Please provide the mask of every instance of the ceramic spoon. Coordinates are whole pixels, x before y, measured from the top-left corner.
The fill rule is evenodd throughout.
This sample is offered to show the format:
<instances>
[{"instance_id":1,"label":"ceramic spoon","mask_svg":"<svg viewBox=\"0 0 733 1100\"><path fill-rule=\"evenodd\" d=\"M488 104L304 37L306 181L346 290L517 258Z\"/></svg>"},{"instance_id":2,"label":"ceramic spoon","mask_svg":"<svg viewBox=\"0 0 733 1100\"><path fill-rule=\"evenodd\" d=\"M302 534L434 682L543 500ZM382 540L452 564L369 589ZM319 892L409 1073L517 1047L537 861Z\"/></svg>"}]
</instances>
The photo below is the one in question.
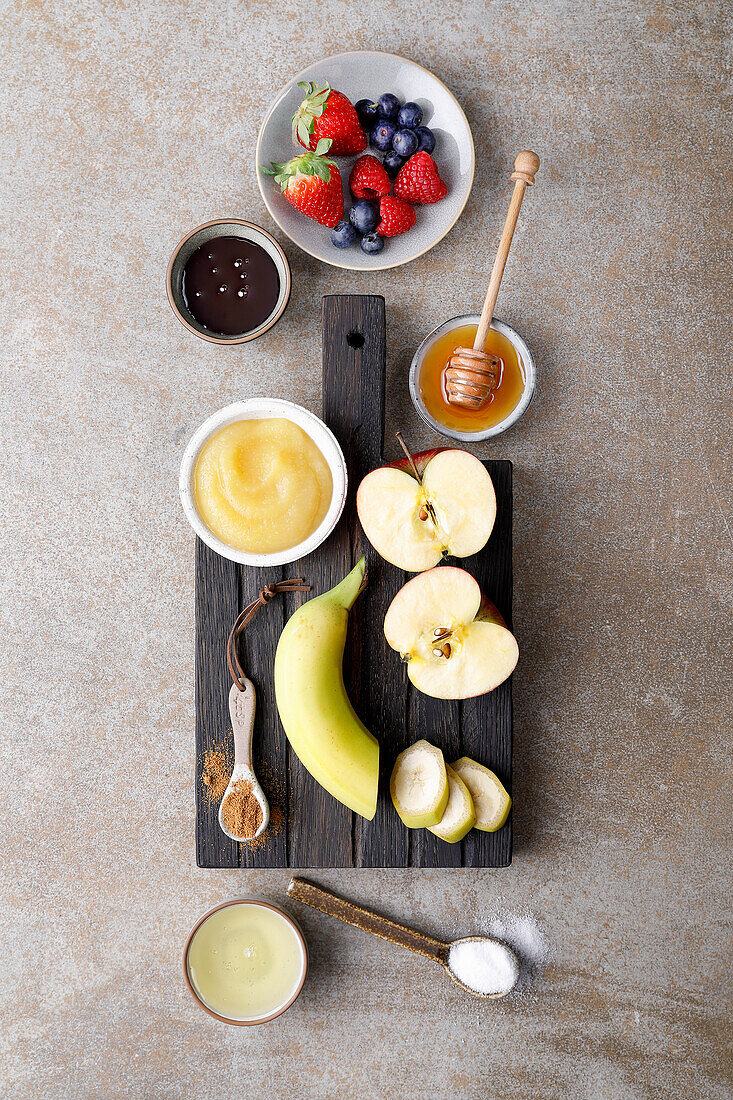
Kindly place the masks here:
<instances>
[{"instance_id":1,"label":"ceramic spoon","mask_svg":"<svg viewBox=\"0 0 733 1100\"><path fill-rule=\"evenodd\" d=\"M238 837L228 829L223 821L222 812L224 802L238 781L244 780L250 783L253 794L261 807L262 821L254 836L259 837L268 826L270 814L269 805L252 767L252 744L254 725L256 697L254 686L249 679L244 678L244 691L233 683L229 695L229 708L233 731L235 751L233 772L220 805L218 819L221 828L227 836L236 841L245 842L255 837Z\"/></svg>"},{"instance_id":2,"label":"ceramic spoon","mask_svg":"<svg viewBox=\"0 0 733 1100\"><path fill-rule=\"evenodd\" d=\"M290 897L324 913L428 958L440 964L456 984L471 995L488 999L498 999L510 992L519 978L519 963L513 952L504 945L488 937L473 936L447 943L443 942L356 905L297 876L292 879L286 891ZM449 960L450 951L453 946L469 942L485 942L499 948L506 953L506 960L514 974L510 987L495 993L483 993L476 991L459 979L450 967Z\"/></svg>"}]
</instances>

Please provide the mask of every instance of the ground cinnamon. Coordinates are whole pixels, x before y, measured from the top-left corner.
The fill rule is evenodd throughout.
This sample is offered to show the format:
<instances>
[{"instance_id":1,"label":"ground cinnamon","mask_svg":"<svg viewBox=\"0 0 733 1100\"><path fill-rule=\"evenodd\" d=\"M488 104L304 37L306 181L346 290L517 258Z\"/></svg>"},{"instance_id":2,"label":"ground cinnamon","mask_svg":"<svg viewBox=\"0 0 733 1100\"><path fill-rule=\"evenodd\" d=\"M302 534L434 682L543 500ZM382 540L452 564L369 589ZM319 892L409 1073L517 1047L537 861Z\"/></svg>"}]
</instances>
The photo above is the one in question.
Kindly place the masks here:
<instances>
[{"instance_id":1,"label":"ground cinnamon","mask_svg":"<svg viewBox=\"0 0 733 1100\"><path fill-rule=\"evenodd\" d=\"M231 753L224 748L216 745L211 749L205 751L201 775L208 803L219 803L225 792L232 774L233 766L233 759Z\"/></svg>"},{"instance_id":2,"label":"ground cinnamon","mask_svg":"<svg viewBox=\"0 0 733 1100\"><path fill-rule=\"evenodd\" d=\"M239 780L233 786L231 791L222 804L222 820L229 831L233 834L244 839L249 839L254 837L263 820L262 809L253 792L251 784L248 780Z\"/></svg>"},{"instance_id":3,"label":"ground cinnamon","mask_svg":"<svg viewBox=\"0 0 733 1100\"><path fill-rule=\"evenodd\" d=\"M276 837L282 830L284 823L283 815L280 807L270 805L270 817L267 829L258 837L246 841L247 848L250 852L265 847L271 847L274 842Z\"/></svg>"}]
</instances>

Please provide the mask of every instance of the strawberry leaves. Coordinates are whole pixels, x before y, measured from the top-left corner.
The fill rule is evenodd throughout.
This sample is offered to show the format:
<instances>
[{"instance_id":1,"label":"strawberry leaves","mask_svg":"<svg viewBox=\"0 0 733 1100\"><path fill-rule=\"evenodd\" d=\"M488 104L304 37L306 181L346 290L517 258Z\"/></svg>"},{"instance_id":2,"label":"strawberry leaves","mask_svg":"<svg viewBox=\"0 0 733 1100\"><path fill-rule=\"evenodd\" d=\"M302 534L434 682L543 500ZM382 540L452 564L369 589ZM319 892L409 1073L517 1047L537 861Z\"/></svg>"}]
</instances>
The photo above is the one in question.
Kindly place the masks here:
<instances>
[{"instance_id":1,"label":"strawberry leaves","mask_svg":"<svg viewBox=\"0 0 733 1100\"><path fill-rule=\"evenodd\" d=\"M298 86L306 92L305 97L295 114L292 121L292 128L293 140L308 148L315 123L315 119L322 115L332 87L327 83L320 87L312 82L299 82Z\"/></svg>"},{"instance_id":2,"label":"strawberry leaves","mask_svg":"<svg viewBox=\"0 0 733 1100\"><path fill-rule=\"evenodd\" d=\"M293 158L289 162L277 163L273 162L269 168L261 167L262 174L272 175L284 193L289 181L298 175L315 176L328 183L331 178L331 169L337 167L336 162L325 155L331 147L332 142L328 139L323 139L318 142L315 151L301 154Z\"/></svg>"}]
</instances>

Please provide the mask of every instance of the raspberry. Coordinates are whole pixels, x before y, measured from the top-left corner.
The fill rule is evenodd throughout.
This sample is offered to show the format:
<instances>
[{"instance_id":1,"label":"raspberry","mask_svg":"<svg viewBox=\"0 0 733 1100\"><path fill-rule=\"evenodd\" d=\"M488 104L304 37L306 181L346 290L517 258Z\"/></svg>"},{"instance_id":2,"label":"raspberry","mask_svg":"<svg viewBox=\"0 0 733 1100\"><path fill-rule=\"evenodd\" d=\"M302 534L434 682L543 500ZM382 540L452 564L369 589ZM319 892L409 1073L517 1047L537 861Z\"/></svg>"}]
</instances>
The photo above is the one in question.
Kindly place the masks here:
<instances>
[{"instance_id":1,"label":"raspberry","mask_svg":"<svg viewBox=\"0 0 733 1100\"><path fill-rule=\"evenodd\" d=\"M387 195L382 197L380 201L380 215L381 219L376 231L381 237L392 237L406 232L414 226L416 219L415 211L408 203L399 198Z\"/></svg>"},{"instance_id":2,"label":"raspberry","mask_svg":"<svg viewBox=\"0 0 733 1100\"><path fill-rule=\"evenodd\" d=\"M349 179L349 186L355 198L373 201L378 201L381 196L389 194L391 183L386 171L378 159L370 155L365 155L358 158L353 167Z\"/></svg>"},{"instance_id":3,"label":"raspberry","mask_svg":"<svg viewBox=\"0 0 733 1100\"><path fill-rule=\"evenodd\" d=\"M411 156L400 170L394 182L394 194L405 200L413 203L430 204L441 200L447 193L447 187L440 177L435 162L428 152L420 151Z\"/></svg>"}]
</instances>

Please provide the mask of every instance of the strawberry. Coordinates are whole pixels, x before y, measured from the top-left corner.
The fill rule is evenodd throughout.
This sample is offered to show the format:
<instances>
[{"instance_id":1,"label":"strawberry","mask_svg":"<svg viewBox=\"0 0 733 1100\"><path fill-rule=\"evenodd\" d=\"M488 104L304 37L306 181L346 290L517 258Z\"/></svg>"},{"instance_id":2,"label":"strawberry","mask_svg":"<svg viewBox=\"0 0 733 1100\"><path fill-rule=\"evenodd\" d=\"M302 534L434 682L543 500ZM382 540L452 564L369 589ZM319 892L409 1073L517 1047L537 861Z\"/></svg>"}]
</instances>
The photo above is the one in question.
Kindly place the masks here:
<instances>
[{"instance_id":1,"label":"strawberry","mask_svg":"<svg viewBox=\"0 0 733 1100\"><path fill-rule=\"evenodd\" d=\"M321 87L309 82L301 82L298 86L304 89L306 95L295 114L292 123L293 140L314 152L319 140L328 139L332 141L330 152L334 155L353 155L363 152L367 145L367 138L361 126L356 110L348 99L342 93L332 90L328 82Z\"/></svg>"},{"instance_id":2,"label":"strawberry","mask_svg":"<svg viewBox=\"0 0 733 1100\"><path fill-rule=\"evenodd\" d=\"M365 155L358 158L353 167L349 179L349 185L354 198L372 201L378 201L380 196L389 194L391 187L390 179L384 167L376 157L369 155Z\"/></svg>"},{"instance_id":3,"label":"strawberry","mask_svg":"<svg viewBox=\"0 0 733 1100\"><path fill-rule=\"evenodd\" d=\"M344 207L341 176L335 162L324 154L329 151L330 141L319 141L314 152L309 152L299 155L284 163L272 163L270 168L262 168L263 173L274 176L286 199L296 210L330 228L335 227L342 218Z\"/></svg>"},{"instance_id":4,"label":"strawberry","mask_svg":"<svg viewBox=\"0 0 733 1100\"><path fill-rule=\"evenodd\" d=\"M378 235L384 237L392 237L406 232L415 225L416 218L415 211L408 203L397 197L388 195L381 197L379 210L381 219L376 229Z\"/></svg>"},{"instance_id":5,"label":"strawberry","mask_svg":"<svg viewBox=\"0 0 733 1100\"><path fill-rule=\"evenodd\" d=\"M447 193L447 187L440 177L435 163L430 154L424 151L419 151L409 158L399 171L394 182L394 194L405 200L415 203L428 204L440 201Z\"/></svg>"}]
</instances>

